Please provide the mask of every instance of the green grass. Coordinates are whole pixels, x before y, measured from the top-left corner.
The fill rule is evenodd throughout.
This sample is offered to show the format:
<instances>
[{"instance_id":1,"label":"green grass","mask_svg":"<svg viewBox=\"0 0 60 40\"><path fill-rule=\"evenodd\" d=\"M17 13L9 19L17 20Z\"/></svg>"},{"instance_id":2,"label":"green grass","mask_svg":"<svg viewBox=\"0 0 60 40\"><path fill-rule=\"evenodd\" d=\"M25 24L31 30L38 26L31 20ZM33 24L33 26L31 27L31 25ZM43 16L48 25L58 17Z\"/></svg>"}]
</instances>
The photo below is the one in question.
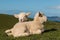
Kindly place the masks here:
<instances>
[{"instance_id":1,"label":"green grass","mask_svg":"<svg viewBox=\"0 0 60 40\"><path fill-rule=\"evenodd\" d=\"M60 40L60 23L59 22L47 21L48 22L44 23L45 27L45 32L42 34L38 35L34 35L23 37L21 37L15 38L11 36L7 36L4 32L4 31L13 27L16 22L17 24L18 20L19 19L17 19L11 15L0 14L0 40ZM33 19L28 19L31 20Z\"/></svg>"}]
</instances>

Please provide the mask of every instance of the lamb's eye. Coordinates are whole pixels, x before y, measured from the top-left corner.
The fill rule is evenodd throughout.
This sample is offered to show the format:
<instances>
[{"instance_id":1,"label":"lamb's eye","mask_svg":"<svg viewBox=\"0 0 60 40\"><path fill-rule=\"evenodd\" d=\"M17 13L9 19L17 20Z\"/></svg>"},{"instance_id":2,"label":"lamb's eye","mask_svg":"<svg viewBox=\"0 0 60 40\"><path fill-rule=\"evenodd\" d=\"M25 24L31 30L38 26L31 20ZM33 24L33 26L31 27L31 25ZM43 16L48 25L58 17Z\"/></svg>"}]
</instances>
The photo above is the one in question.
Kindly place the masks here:
<instances>
[{"instance_id":1,"label":"lamb's eye","mask_svg":"<svg viewBox=\"0 0 60 40\"><path fill-rule=\"evenodd\" d=\"M28 17L26 14L25 17Z\"/></svg>"}]
</instances>

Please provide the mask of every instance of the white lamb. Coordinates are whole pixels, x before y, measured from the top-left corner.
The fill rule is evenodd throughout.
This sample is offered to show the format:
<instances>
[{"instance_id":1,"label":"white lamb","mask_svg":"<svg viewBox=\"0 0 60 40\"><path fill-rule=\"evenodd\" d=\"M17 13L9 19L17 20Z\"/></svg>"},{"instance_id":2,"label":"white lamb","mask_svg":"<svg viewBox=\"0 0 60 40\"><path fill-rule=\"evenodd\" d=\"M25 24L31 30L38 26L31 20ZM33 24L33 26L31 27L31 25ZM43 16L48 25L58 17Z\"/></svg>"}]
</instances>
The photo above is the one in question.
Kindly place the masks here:
<instances>
[{"instance_id":1,"label":"white lamb","mask_svg":"<svg viewBox=\"0 0 60 40\"><path fill-rule=\"evenodd\" d=\"M4 32L7 33L8 36L13 35L14 37L27 36L31 35L32 34L41 34L44 30L44 25L42 23L46 21L48 19L45 19L45 17L48 18L46 16L44 17L44 15L39 12L35 15L35 16L33 21L25 22L23 22L19 23L21 22L16 23L12 29L9 29Z\"/></svg>"},{"instance_id":2,"label":"white lamb","mask_svg":"<svg viewBox=\"0 0 60 40\"><path fill-rule=\"evenodd\" d=\"M28 20L28 16L30 15L30 12L24 13L26 12L22 12L18 14L14 14L14 17L19 19L19 22L24 22Z\"/></svg>"}]
</instances>

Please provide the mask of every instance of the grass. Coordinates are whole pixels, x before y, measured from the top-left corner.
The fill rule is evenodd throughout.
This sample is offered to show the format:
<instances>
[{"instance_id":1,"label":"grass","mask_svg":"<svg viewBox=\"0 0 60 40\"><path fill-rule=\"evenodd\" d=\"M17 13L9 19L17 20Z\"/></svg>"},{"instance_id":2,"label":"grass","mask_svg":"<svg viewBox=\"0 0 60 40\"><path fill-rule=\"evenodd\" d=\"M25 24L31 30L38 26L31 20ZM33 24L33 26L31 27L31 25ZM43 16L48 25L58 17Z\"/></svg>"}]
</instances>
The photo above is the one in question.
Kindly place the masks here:
<instances>
[{"instance_id":1,"label":"grass","mask_svg":"<svg viewBox=\"0 0 60 40\"><path fill-rule=\"evenodd\" d=\"M18 20L19 19L17 19L11 15L0 14L0 40L60 40L60 23L59 22L47 21L48 22L44 23L45 27L45 32L42 34L38 35L34 35L23 37L13 38L15 37L10 36L8 37L4 32L4 31L13 27L16 22L17 24ZM33 19L28 19L31 20Z\"/></svg>"}]
</instances>

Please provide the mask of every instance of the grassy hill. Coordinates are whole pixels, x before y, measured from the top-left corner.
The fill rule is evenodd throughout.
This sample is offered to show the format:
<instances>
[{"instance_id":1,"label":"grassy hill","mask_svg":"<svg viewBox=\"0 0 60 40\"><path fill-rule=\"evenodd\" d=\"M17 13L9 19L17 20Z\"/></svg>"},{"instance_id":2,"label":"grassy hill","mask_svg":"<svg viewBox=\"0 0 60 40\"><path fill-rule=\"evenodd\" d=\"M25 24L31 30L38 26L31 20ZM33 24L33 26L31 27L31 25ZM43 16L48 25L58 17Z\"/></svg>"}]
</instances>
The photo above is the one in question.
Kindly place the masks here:
<instances>
[{"instance_id":1,"label":"grassy hill","mask_svg":"<svg viewBox=\"0 0 60 40\"><path fill-rule=\"evenodd\" d=\"M0 14L0 40L60 40L60 23L59 22L47 21L48 22L44 23L45 27L45 32L43 34L37 35L33 35L26 37L21 37L15 38L11 36L8 37L4 32L6 30L12 28L14 24L18 22L18 19L17 19L11 15ZM28 19L31 20L33 19Z\"/></svg>"}]
</instances>

